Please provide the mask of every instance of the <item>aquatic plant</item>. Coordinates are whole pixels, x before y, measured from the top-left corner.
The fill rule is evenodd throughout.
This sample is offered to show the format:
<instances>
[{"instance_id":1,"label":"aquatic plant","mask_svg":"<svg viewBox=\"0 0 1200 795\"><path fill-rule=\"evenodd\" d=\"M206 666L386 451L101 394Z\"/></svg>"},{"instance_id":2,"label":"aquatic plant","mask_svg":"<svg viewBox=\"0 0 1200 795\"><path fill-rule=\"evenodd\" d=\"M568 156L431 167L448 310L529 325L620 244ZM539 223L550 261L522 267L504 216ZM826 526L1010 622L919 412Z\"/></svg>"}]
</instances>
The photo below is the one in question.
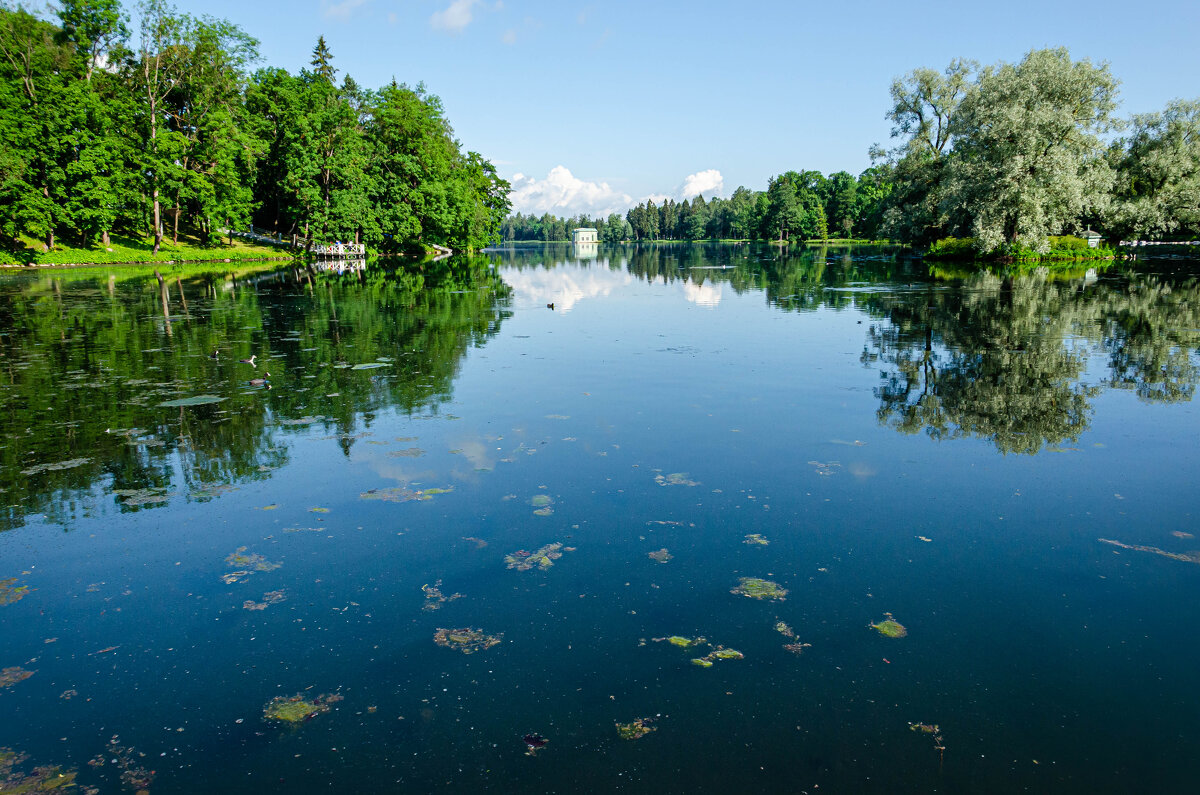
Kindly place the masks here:
<instances>
[{"instance_id":1,"label":"aquatic plant","mask_svg":"<svg viewBox=\"0 0 1200 795\"><path fill-rule=\"evenodd\" d=\"M701 667L707 668L712 667L713 663L712 661L706 658L694 658L690 661L695 665Z\"/></svg>"},{"instance_id":2,"label":"aquatic plant","mask_svg":"<svg viewBox=\"0 0 1200 795\"><path fill-rule=\"evenodd\" d=\"M525 550L518 550L505 556L507 568L525 572L536 566L543 570L550 568L554 561L561 558L563 552L574 551L574 547L566 547L560 542L552 542L532 552Z\"/></svg>"},{"instance_id":3,"label":"aquatic plant","mask_svg":"<svg viewBox=\"0 0 1200 795\"><path fill-rule=\"evenodd\" d=\"M422 590L426 600L422 608L423 610L430 611L439 609L443 603L457 599L463 596L460 592L447 596L439 589L443 581L439 579L431 586L427 584L422 586Z\"/></svg>"},{"instance_id":4,"label":"aquatic plant","mask_svg":"<svg viewBox=\"0 0 1200 795\"><path fill-rule=\"evenodd\" d=\"M438 628L434 636L434 642L440 646L459 650L466 654L470 654L476 651L485 650L501 643L503 634L493 635L487 635L481 630L469 628L458 628L454 629Z\"/></svg>"},{"instance_id":5,"label":"aquatic plant","mask_svg":"<svg viewBox=\"0 0 1200 795\"><path fill-rule=\"evenodd\" d=\"M618 735L621 739L628 740L634 740L639 739L656 730L656 727L649 725L653 722L651 718L650 717L640 718L628 723L617 723L615 724Z\"/></svg>"},{"instance_id":6,"label":"aquatic plant","mask_svg":"<svg viewBox=\"0 0 1200 795\"><path fill-rule=\"evenodd\" d=\"M739 585L730 590L732 594L745 596L753 599L762 600L783 601L789 591L783 588L773 581L757 578L741 577L739 581Z\"/></svg>"},{"instance_id":7,"label":"aquatic plant","mask_svg":"<svg viewBox=\"0 0 1200 795\"><path fill-rule=\"evenodd\" d=\"M769 540L761 534L755 533L747 534L743 543L749 545L760 545L765 546L769 544Z\"/></svg>"},{"instance_id":8,"label":"aquatic plant","mask_svg":"<svg viewBox=\"0 0 1200 795\"><path fill-rule=\"evenodd\" d=\"M1135 551L1147 552L1178 561L1185 562L1200 563L1200 551L1194 551L1182 553L1175 553L1151 546L1128 544L1115 540L1100 538L1100 542L1108 544L1124 549Z\"/></svg>"},{"instance_id":9,"label":"aquatic plant","mask_svg":"<svg viewBox=\"0 0 1200 795\"><path fill-rule=\"evenodd\" d=\"M432 499L432 496L452 492L454 488L429 488L421 490L415 490L404 487L389 487L391 488L373 489L360 493L360 498L399 503L413 501L426 501Z\"/></svg>"},{"instance_id":10,"label":"aquatic plant","mask_svg":"<svg viewBox=\"0 0 1200 795\"><path fill-rule=\"evenodd\" d=\"M648 553L648 557L657 562L662 563L666 563L674 557L669 552L667 548L664 548L654 551Z\"/></svg>"},{"instance_id":11,"label":"aquatic plant","mask_svg":"<svg viewBox=\"0 0 1200 795\"><path fill-rule=\"evenodd\" d=\"M0 747L0 793L34 793L74 787L77 773L73 768L65 770L59 766L39 766L27 773L16 768L28 759L28 755L6 747Z\"/></svg>"},{"instance_id":12,"label":"aquatic plant","mask_svg":"<svg viewBox=\"0 0 1200 795\"><path fill-rule=\"evenodd\" d=\"M908 634L906 628L894 619L891 613L885 613L885 619L877 623L873 623L868 626L878 631L881 635L891 638L903 638Z\"/></svg>"},{"instance_id":13,"label":"aquatic plant","mask_svg":"<svg viewBox=\"0 0 1200 795\"><path fill-rule=\"evenodd\" d=\"M33 676L36 671L29 671L15 666L0 669L0 688L5 688L10 687ZM0 793L4 789L0 787Z\"/></svg>"},{"instance_id":14,"label":"aquatic plant","mask_svg":"<svg viewBox=\"0 0 1200 795\"><path fill-rule=\"evenodd\" d=\"M680 472L678 473L671 473L664 476L662 473L655 476L656 483L661 486L686 486L693 487L701 484L697 481L689 480L687 472Z\"/></svg>"},{"instance_id":15,"label":"aquatic plant","mask_svg":"<svg viewBox=\"0 0 1200 795\"><path fill-rule=\"evenodd\" d=\"M281 722L285 724L295 725L308 720L330 710L332 704L342 700L343 696L335 693L319 695L310 700L304 698L303 692L292 696L277 696L265 705L263 714L264 720Z\"/></svg>"},{"instance_id":16,"label":"aquatic plant","mask_svg":"<svg viewBox=\"0 0 1200 795\"><path fill-rule=\"evenodd\" d=\"M246 600L243 604L243 609L255 611L265 610L269 605L278 603L286 600L286 593L283 589L264 593L262 602L255 602L252 600Z\"/></svg>"},{"instance_id":17,"label":"aquatic plant","mask_svg":"<svg viewBox=\"0 0 1200 795\"><path fill-rule=\"evenodd\" d=\"M786 623L782 621L778 621L774 626L775 630L786 637L791 638L797 637L794 631L795 630Z\"/></svg>"},{"instance_id":18,"label":"aquatic plant","mask_svg":"<svg viewBox=\"0 0 1200 795\"><path fill-rule=\"evenodd\" d=\"M28 594L29 590L28 585L16 585L18 579L15 577L0 580L0 606L4 606L12 604L22 599Z\"/></svg>"},{"instance_id":19,"label":"aquatic plant","mask_svg":"<svg viewBox=\"0 0 1200 795\"><path fill-rule=\"evenodd\" d=\"M247 546L242 546L226 557L225 562L227 566L247 568L253 571L266 572L280 568L282 564L270 562L263 555L256 553L246 554Z\"/></svg>"},{"instance_id":20,"label":"aquatic plant","mask_svg":"<svg viewBox=\"0 0 1200 795\"><path fill-rule=\"evenodd\" d=\"M931 736L934 749L938 751L940 761L944 759L944 751L946 750L940 728L937 724L929 724L918 722L917 723L909 722L909 726L910 730Z\"/></svg>"}]
</instances>

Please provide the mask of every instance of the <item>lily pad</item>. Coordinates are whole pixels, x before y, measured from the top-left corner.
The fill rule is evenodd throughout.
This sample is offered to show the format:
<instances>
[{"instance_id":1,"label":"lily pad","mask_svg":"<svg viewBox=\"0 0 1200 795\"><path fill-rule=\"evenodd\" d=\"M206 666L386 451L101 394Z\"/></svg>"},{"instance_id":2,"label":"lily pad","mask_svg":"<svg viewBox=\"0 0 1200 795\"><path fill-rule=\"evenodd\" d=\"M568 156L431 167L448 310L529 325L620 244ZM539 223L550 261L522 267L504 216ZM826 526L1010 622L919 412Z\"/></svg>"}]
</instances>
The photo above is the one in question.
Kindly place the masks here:
<instances>
[{"instance_id":1,"label":"lily pad","mask_svg":"<svg viewBox=\"0 0 1200 795\"><path fill-rule=\"evenodd\" d=\"M160 403L158 407L181 407L214 404L226 400L225 397L210 395L198 395L192 397L176 399Z\"/></svg>"},{"instance_id":2,"label":"lily pad","mask_svg":"<svg viewBox=\"0 0 1200 795\"><path fill-rule=\"evenodd\" d=\"M438 627L434 636L434 642L440 646L459 650L466 654L470 654L480 650L485 650L501 643L503 635L487 635L481 630L470 628L447 629Z\"/></svg>"},{"instance_id":3,"label":"lily pad","mask_svg":"<svg viewBox=\"0 0 1200 795\"><path fill-rule=\"evenodd\" d=\"M783 601L789 591L781 587L775 582L758 578L741 577L739 581L739 585L730 590L731 594L740 595L759 600Z\"/></svg>"}]
</instances>

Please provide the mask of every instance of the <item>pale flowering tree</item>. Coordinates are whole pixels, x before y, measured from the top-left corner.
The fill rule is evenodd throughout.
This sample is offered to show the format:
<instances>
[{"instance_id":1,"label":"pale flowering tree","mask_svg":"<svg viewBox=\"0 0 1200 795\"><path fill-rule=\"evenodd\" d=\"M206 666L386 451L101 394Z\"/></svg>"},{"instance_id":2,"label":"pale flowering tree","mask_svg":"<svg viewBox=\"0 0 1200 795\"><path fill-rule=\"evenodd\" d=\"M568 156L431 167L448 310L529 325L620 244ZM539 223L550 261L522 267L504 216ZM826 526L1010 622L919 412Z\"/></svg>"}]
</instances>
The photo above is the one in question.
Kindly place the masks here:
<instances>
[{"instance_id":1,"label":"pale flowering tree","mask_svg":"<svg viewBox=\"0 0 1200 795\"><path fill-rule=\"evenodd\" d=\"M1117 174L1113 203L1106 218L1111 231L1124 238L1158 237L1174 233L1200 234L1200 99L1188 101L1178 100L1171 102L1163 112L1133 116L1131 134L1114 146Z\"/></svg>"}]
</instances>

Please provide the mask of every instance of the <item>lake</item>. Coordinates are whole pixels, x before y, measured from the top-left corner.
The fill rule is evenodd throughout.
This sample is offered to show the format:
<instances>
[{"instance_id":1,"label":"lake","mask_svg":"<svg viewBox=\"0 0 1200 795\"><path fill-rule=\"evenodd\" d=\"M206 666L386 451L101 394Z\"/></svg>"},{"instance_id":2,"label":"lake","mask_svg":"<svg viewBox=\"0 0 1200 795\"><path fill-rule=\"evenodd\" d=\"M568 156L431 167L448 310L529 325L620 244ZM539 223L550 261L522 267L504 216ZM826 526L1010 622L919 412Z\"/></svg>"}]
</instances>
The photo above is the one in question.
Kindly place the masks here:
<instances>
[{"instance_id":1,"label":"lake","mask_svg":"<svg viewBox=\"0 0 1200 795\"><path fill-rule=\"evenodd\" d=\"M696 245L577 249L564 245L515 245L472 257L418 265L199 267L160 283L144 270L41 271L0 274L0 413L0 748L0 779L11 787L73 783L83 792L845 792L1193 792L1200 713L1195 662L1200 655L1199 474L1200 261L1166 252L1106 269L1008 278L942 271L889 250Z\"/></svg>"}]
</instances>

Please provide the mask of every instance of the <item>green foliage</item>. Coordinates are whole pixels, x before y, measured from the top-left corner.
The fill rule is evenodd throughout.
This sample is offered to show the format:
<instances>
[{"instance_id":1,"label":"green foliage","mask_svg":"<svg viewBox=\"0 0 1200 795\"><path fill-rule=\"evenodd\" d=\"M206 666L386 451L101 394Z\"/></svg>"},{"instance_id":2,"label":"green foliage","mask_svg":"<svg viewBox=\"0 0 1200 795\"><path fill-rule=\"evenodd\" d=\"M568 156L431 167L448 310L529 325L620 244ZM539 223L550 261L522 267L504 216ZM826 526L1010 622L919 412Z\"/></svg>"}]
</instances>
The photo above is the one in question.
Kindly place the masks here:
<instances>
[{"instance_id":1,"label":"green foliage","mask_svg":"<svg viewBox=\"0 0 1200 795\"><path fill-rule=\"evenodd\" d=\"M143 0L138 7L139 27L133 44L118 0L65 0L54 22L17 7L0 4L0 248L12 248L12 258L27 258L20 237L34 237L48 253L67 241L82 249L119 231L129 237L153 236L152 252L183 236L214 244L226 228L243 229L251 223L298 238L299 243L353 240L393 251L435 243L470 251L497 239L508 209L508 185L485 158L461 150L436 96L395 84L378 92L361 89L349 75L337 86L332 54L322 36L313 52L312 69L294 76L279 68L248 72L257 59L257 40L226 20L182 14L163 0Z\"/></svg>"},{"instance_id":2,"label":"green foliage","mask_svg":"<svg viewBox=\"0 0 1200 795\"><path fill-rule=\"evenodd\" d=\"M973 238L963 238L947 237L936 241L930 246L925 256L929 259L936 260L974 260L979 258L978 242Z\"/></svg>"}]
</instances>

